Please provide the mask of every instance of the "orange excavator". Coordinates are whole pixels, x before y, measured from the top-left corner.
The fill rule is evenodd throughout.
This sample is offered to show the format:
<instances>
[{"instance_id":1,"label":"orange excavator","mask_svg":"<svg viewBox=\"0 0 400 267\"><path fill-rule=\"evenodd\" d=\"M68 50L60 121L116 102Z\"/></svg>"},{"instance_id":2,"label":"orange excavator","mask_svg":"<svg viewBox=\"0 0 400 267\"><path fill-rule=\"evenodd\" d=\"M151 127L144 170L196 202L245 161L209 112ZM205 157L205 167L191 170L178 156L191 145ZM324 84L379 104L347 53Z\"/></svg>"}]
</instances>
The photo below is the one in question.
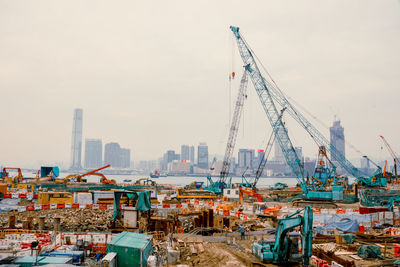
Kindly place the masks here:
<instances>
[{"instance_id":1,"label":"orange excavator","mask_svg":"<svg viewBox=\"0 0 400 267\"><path fill-rule=\"evenodd\" d=\"M240 185L239 187L239 200L241 204L243 201L243 194L245 194L249 196L251 196L257 199L257 202L263 202L262 195L256 192L252 189L248 188L242 188Z\"/></svg>"},{"instance_id":2,"label":"orange excavator","mask_svg":"<svg viewBox=\"0 0 400 267\"><path fill-rule=\"evenodd\" d=\"M102 167L83 174L73 174L69 175L63 179L57 180L54 181L57 183L67 183L71 178L75 178L77 182L82 182L82 178L86 176L93 175L101 177L101 183L106 184L116 184L116 181L107 179L102 173L99 173L97 172L106 168L110 167L109 163L108 165Z\"/></svg>"}]
</instances>

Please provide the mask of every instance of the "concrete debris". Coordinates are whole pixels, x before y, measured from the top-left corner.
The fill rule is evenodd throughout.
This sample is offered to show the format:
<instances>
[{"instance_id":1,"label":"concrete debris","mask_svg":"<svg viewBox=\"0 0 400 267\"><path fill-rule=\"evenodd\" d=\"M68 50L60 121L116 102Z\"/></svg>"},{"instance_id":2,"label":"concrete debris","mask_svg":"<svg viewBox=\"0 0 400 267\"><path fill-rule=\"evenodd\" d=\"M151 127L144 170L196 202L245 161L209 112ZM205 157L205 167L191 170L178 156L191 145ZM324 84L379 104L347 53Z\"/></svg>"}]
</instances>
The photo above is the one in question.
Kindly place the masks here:
<instances>
[{"instance_id":1,"label":"concrete debris","mask_svg":"<svg viewBox=\"0 0 400 267\"><path fill-rule=\"evenodd\" d=\"M39 230L40 217L44 218L44 230L53 230L54 226L55 218L60 218L60 231L88 232L86 231L94 232L107 231L112 218L112 210L82 209L57 209L55 210L29 211L22 213L15 213L9 212L0 214L0 228L7 228L9 215L15 214L17 224L26 221L29 217L33 218L32 225L33 229Z\"/></svg>"}]
</instances>

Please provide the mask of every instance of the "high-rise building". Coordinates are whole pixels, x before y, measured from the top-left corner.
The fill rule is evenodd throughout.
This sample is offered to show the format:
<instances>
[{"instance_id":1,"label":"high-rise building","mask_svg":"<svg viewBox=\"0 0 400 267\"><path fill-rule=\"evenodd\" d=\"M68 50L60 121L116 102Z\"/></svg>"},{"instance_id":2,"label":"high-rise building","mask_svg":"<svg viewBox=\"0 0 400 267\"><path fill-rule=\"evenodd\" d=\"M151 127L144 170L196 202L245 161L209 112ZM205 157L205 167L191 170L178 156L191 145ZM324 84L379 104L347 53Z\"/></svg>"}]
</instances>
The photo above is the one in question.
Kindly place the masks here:
<instances>
[{"instance_id":1,"label":"high-rise building","mask_svg":"<svg viewBox=\"0 0 400 267\"><path fill-rule=\"evenodd\" d=\"M194 146L190 146L189 151L189 159L192 164L196 163L195 162L195 150Z\"/></svg>"},{"instance_id":2,"label":"high-rise building","mask_svg":"<svg viewBox=\"0 0 400 267\"><path fill-rule=\"evenodd\" d=\"M98 168L102 166L102 141L99 139L86 139L85 142L85 152L84 167L87 168Z\"/></svg>"},{"instance_id":3,"label":"high-rise building","mask_svg":"<svg viewBox=\"0 0 400 267\"><path fill-rule=\"evenodd\" d=\"M266 160L264 159L265 155L265 150L261 149L258 150L257 161L257 166L254 166L258 168L258 167L262 160Z\"/></svg>"},{"instance_id":4,"label":"high-rise building","mask_svg":"<svg viewBox=\"0 0 400 267\"><path fill-rule=\"evenodd\" d=\"M345 145L344 128L340 125L340 121L334 121L332 127L330 127L330 145L331 147L335 147L338 151L342 153L343 156L345 156Z\"/></svg>"},{"instance_id":5,"label":"high-rise building","mask_svg":"<svg viewBox=\"0 0 400 267\"><path fill-rule=\"evenodd\" d=\"M302 161L303 154L302 153L302 147L296 147L294 148L299 160Z\"/></svg>"},{"instance_id":6,"label":"high-rise building","mask_svg":"<svg viewBox=\"0 0 400 267\"><path fill-rule=\"evenodd\" d=\"M105 145L104 158L104 164L109 164L112 166L110 167L119 168L122 166L121 161L121 148L119 144L114 142L110 142L112 143L108 143Z\"/></svg>"},{"instance_id":7,"label":"high-rise building","mask_svg":"<svg viewBox=\"0 0 400 267\"><path fill-rule=\"evenodd\" d=\"M277 140L278 139L275 139L274 146L274 152L275 152L274 156L274 160L280 163L284 163L285 162L285 158L283 154L282 150Z\"/></svg>"},{"instance_id":8,"label":"high-rise building","mask_svg":"<svg viewBox=\"0 0 400 267\"><path fill-rule=\"evenodd\" d=\"M163 170L167 170L168 166L168 162L169 163L175 160L176 159L176 155L174 150L169 150L165 153L164 154L162 159L162 163L161 165Z\"/></svg>"},{"instance_id":9,"label":"high-rise building","mask_svg":"<svg viewBox=\"0 0 400 267\"><path fill-rule=\"evenodd\" d=\"M123 148L122 147L120 151L121 163L121 168L130 168L130 153L131 153L130 149Z\"/></svg>"},{"instance_id":10,"label":"high-rise building","mask_svg":"<svg viewBox=\"0 0 400 267\"><path fill-rule=\"evenodd\" d=\"M208 169L208 151L208 147L206 143L200 143L198 146L198 158L197 156L198 163L198 167L204 169Z\"/></svg>"},{"instance_id":11,"label":"high-rise building","mask_svg":"<svg viewBox=\"0 0 400 267\"><path fill-rule=\"evenodd\" d=\"M245 168L243 169L249 168L251 171L253 168L254 163L255 165L254 158L254 149L239 149L238 156L238 167L242 169Z\"/></svg>"},{"instance_id":12,"label":"high-rise building","mask_svg":"<svg viewBox=\"0 0 400 267\"><path fill-rule=\"evenodd\" d=\"M181 151L180 160L183 161L189 161L190 159L190 149L188 145L182 145L181 147Z\"/></svg>"},{"instance_id":13,"label":"high-rise building","mask_svg":"<svg viewBox=\"0 0 400 267\"><path fill-rule=\"evenodd\" d=\"M78 108L74 110L73 126L72 133L71 154L71 165L70 169L73 170L82 169L81 162L82 140L82 130L83 110Z\"/></svg>"}]
</instances>

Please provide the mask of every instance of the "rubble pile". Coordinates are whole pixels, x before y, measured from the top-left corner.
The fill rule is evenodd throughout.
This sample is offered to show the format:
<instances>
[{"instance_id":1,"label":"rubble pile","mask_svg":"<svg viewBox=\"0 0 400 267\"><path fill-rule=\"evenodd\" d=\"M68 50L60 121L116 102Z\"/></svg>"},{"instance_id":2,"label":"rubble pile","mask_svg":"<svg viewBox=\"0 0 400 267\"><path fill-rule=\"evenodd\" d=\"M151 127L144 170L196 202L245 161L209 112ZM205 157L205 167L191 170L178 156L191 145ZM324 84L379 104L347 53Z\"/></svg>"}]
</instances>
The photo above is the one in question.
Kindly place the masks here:
<instances>
[{"instance_id":1,"label":"rubble pile","mask_svg":"<svg viewBox=\"0 0 400 267\"><path fill-rule=\"evenodd\" d=\"M39 218L44 216L44 230L52 230L54 227L54 222L55 218L60 218L60 223L61 231L66 231L83 232L90 231L92 232L107 231L112 219L112 210L86 209L58 209L55 210L28 211L23 213L15 213L9 212L0 214L0 227L4 228L8 228L8 219L11 214L15 215L17 224L21 223L31 217L32 217L32 223L33 229L39 230Z\"/></svg>"}]
</instances>

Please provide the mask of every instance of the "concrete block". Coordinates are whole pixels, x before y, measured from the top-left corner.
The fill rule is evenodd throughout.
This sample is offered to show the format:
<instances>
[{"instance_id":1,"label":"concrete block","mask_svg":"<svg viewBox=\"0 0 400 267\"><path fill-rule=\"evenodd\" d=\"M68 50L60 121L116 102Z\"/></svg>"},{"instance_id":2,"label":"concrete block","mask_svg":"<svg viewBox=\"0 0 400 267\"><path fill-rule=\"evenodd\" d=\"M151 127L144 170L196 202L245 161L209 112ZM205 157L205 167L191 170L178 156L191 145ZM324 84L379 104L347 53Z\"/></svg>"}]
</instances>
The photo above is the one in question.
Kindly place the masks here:
<instances>
[{"instance_id":1,"label":"concrete block","mask_svg":"<svg viewBox=\"0 0 400 267\"><path fill-rule=\"evenodd\" d=\"M168 249L167 252L168 263L173 263L177 262L180 258L180 251L171 249Z\"/></svg>"}]
</instances>

